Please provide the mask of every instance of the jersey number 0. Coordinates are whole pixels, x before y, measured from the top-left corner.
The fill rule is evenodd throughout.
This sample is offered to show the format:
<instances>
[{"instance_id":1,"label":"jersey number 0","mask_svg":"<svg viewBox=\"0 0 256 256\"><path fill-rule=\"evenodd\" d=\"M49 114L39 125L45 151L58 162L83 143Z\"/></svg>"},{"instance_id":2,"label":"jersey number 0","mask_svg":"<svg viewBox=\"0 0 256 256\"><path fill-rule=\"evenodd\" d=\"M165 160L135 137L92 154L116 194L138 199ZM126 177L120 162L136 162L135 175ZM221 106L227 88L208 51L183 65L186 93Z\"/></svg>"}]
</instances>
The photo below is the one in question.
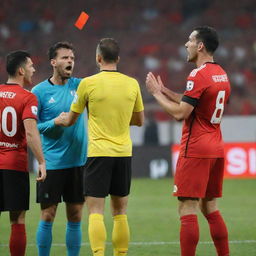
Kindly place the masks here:
<instances>
[{"instance_id":1,"label":"jersey number 0","mask_svg":"<svg viewBox=\"0 0 256 256\"><path fill-rule=\"evenodd\" d=\"M224 110L224 103L225 95L225 91L219 91L219 92L216 99L216 106L213 114L211 118L211 123L214 124L219 124L221 121Z\"/></svg>"},{"instance_id":2,"label":"jersey number 0","mask_svg":"<svg viewBox=\"0 0 256 256\"><path fill-rule=\"evenodd\" d=\"M2 112L1 122L1 126L0 129L5 135L9 137L13 137L16 133L17 131L17 116L16 112L14 108L10 106L8 106L4 108ZM8 130L7 123L7 115L10 114L11 116L11 128L12 129Z\"/></svg>"}]
</instances>

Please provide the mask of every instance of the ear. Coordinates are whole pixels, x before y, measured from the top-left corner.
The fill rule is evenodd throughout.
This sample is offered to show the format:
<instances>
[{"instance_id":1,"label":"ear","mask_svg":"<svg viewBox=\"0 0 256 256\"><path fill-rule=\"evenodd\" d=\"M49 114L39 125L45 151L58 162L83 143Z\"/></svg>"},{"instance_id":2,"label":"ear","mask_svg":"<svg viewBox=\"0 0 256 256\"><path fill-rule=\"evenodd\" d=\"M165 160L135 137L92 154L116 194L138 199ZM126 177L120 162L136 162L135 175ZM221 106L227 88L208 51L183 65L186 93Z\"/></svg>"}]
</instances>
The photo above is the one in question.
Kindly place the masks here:
<instances>
[{"instance_id":1,"label":"ear","mask_svg":"<svg viewBox=\"0 0 256 256\"><path fill-rule=\"evenodd\" d=\"M203 42L199 42L198 45L198 51L202 51L205 47Z\"/></svg>"},{"instance_id":2,"label":"ear","mask_svg":"<svg viewBox=\"0 0 256 256\"><path fill-rule=\"evenodd\" d=\"M118 64L120 60L120 57L118 55L117 64Z\"/></svg>"},{"instance_id":3,"label":"ear","mask_svg":"<svg viewBox=\"0 0 256 256\"><path fill-rule=\"evenodd\" d=\"M98 54L97 54L96 58L98 63L101 63L102 61L102 56Z\"/></svg>"},{"instance_id":4,"label":"ear","mask_svg":"<svg viewBox=\"0 0 256 256\"><path fill-rule=\"evenodd\" d=\"M25 72L24 68L23 67L19 67L18 70L18 72L17 73L22 76L24 76Z\"/></svg>"},{"instance_id":5,"label":"ear","mask_svg":"<svg viewBox=\"0 0 256 256\"><path fill-rule=\"evenodd\" d=\"M51 61L50 62L53 67L56 66L56 60L55 59L51 59Z\"/></svg>"}]
</instances>

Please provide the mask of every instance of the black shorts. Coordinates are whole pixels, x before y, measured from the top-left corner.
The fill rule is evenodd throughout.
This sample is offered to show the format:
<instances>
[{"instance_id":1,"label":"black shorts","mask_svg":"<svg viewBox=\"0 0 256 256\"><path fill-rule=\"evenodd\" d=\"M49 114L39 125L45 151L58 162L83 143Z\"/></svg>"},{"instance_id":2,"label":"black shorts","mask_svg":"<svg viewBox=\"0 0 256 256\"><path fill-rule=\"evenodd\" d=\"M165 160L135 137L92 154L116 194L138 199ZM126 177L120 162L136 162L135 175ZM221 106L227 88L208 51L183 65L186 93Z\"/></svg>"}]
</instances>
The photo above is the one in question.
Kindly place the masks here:
<instances>
[{"instance_id":1,"label":"black shorts","mask_svg":"<svg viewBox=\"0 0 256 256\"><path fill-rule=\"evenodd\" d=\"M55 204L63 201L69 203L80 203L84 202L83 189L83 171L84 171L83 167L76 167L72 168L56 170L47 170L47 176L44 182L37 182L37 200L36 198L37 203L44 203Z\"/></svg>"},{"instance_id":2,"label":"black shorts","mask_svg":"<svg viewBox=\"0 0 256 256\"><path fill-rule=\"evenodd\" d=\"M0 211L21 211L28 210L29 208L30 185L29 180L29 174L30 173L21 171L13 170L2 170L4 169L0 170Z\"/></svg>"},{"instance_id":3,"label":"black shorts","mask_svg":"<svg viewBox=\"0 0 256 256\"><path fill-rule=\"evenodd\" d=\"M123 197L128 195L130 191L131 181L131 157L88 157L87 162L85 166L84 179L84 195L87 196L97 197L101 198L111 195L119 196Z\"/></svg>"}]
</instances>

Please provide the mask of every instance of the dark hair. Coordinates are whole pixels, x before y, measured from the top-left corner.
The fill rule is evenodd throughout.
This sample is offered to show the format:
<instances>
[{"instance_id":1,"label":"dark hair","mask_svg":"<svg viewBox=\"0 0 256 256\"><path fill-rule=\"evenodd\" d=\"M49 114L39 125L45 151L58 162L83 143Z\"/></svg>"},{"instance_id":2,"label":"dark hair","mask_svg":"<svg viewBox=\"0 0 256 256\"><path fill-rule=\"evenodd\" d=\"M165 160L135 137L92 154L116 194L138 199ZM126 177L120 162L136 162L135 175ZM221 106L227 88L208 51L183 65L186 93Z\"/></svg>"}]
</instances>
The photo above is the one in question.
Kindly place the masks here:
<instances>
[{"instance_id":1,"label":"dark hair","mask_svg":"<svg viewBox=\"0 0 256 256\"><path fill-rule=\"evenodd\" d=\"M18 51L14 51L9 53L6 57L6 70L10 77L11 76L15 76L16 73L19 67L20 67L27 62L27 58L30 58L30 54L28 52L19 50Z\"/></svg>"},{"instance_id":2,"label":"dark hair","mask_svg":"<svg viewBox=\"0 0 256 256\"><path fill-rule=\"evenodd\" d=\"M213 54L218 47L219 43L218 35L215 29L211 27L207 26L199 26L201 27L197 27L193 30L198 32L196 36L196 38L198 41L202 41L207 51L208 52L212 54Z\"/></svg>"},{"instance_id":3,"label":"dark hair","mask_svg":"<svg viewBox=\"0 0 256 256\"><path fill-rule=\"evenodd\" d=\"M54 59L57 55L57 50L63 48L72 50L74 53L74 49L72 44L68 42L57 42L57 43L50 47L48 51L48 54L49 60Z\"/></svg>"},{"instance_id":4,"label":"dark hair","mask_svg":"<svg viewBox=\"0 0 256 256\"><path fill-rule=\"evenodd\" d=\"M109 63L115 62L118 60L119 54L120 49L116 40L112 38L104 38L102 39L101 39L97 47L97 50L99 54L103 57L104 61L108 62Z\"/></svg>"}]
</instances>

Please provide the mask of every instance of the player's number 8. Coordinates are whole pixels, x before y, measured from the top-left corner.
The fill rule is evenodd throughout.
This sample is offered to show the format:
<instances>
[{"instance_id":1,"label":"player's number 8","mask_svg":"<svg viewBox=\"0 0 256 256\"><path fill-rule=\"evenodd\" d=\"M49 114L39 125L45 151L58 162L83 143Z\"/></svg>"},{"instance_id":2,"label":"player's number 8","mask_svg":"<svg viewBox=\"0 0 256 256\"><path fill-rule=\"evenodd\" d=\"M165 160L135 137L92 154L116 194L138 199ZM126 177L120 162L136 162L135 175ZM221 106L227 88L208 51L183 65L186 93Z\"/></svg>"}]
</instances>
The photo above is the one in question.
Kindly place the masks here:
<instances>
[{"instance_id":1,"label":"player's number 8","mask_svg":"<svg viewBox=\"0 0 256 256\"><path fill-rule=\"evenodd\" d=\"M219 124L221 121L224 110L224 103L225 95L225 91L219 91L219 92L216 99L216 107L213 114L211 118L211 123L214 124Z\"/></svg>"},{"instance_id":2,"label":"player's number 8","mask_svg":"<svg viewBox=\"0 0 256 256\"><path fill-rule=\"evenodd\" d=\"M2 116L1 129L4 134L9 137L13 137L16 134L17 130L17 116L16 112L14 108L10 106L6 107L5 107L2 113ZM7 123L7 115L10 114L11 116L11 121L12 119L11 126L11 130L8 130Z\"/></svg>"}]
</instances>

